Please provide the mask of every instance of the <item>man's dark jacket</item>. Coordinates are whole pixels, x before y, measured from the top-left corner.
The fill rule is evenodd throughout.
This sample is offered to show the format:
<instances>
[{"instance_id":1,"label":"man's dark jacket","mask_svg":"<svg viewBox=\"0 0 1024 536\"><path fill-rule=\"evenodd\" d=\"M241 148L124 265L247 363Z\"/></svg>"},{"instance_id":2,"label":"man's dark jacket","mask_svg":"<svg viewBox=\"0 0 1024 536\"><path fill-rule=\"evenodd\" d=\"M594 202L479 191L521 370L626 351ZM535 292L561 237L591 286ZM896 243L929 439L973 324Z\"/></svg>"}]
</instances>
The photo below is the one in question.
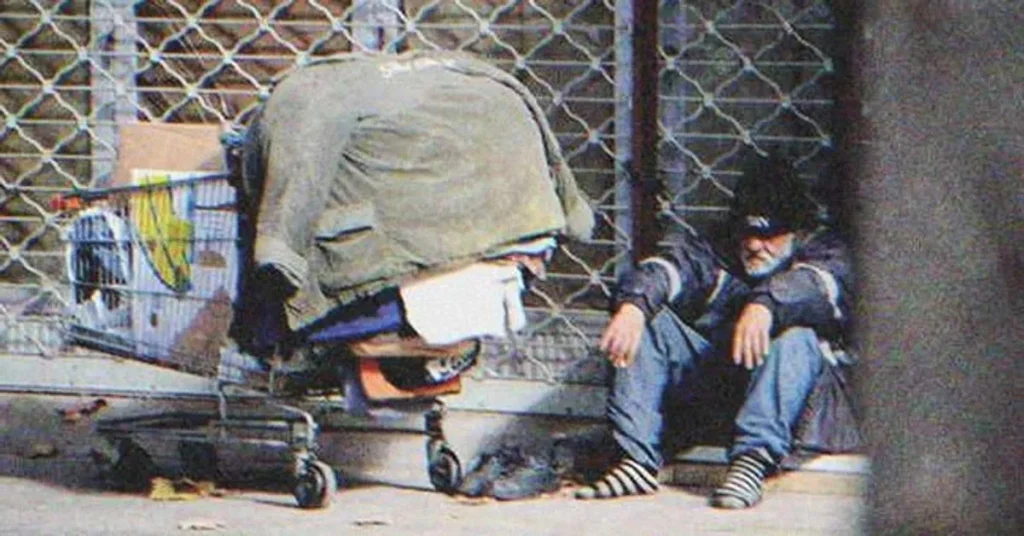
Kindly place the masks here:
<instances>
[{"instance_id":1,"label":"man's dark jacket","mask_svg":"<svg viewBox=\"0 0 1024 536\"><path fill-rule=\"evenodd\" d=\"M791 259L768 277L758 280L748 278L738 262L730 263L716 253L710 244L694 233L683 233L671 236L660 255L640 261L637 269L620 280L616 305L628 302L638 306L649 320L667 306L684 322L709 338L717 328L731 325L745 304L762 303L773 313L773 336L793 326L811 327L818 334L824 356L831 366L827 367L809 400L796 434L798 446L813 450L842 451L854 449L859 441L848 393L849 387L844 369L853 362L845 344L850 326L850 313L854 286L851 254L837 233L821 227L799 241Z\"/></svg>"}]
</instances>

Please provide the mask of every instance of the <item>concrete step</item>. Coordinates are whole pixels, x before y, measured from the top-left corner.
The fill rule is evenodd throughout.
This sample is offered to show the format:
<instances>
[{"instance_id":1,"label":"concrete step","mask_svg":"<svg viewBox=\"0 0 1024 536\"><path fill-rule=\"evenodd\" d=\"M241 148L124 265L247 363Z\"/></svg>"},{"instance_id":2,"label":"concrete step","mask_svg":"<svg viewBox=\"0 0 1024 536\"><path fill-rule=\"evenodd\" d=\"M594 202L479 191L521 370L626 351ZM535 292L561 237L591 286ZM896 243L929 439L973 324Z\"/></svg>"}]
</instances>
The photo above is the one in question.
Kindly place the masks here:
<instances>
[{"instance_id":1,"label":"concrete step","mask_svg":"<svg viewBox=\"0 0 1024 536\"><path fill-rule=\"evenodd\" d=\"M849 454L837 455L821 455L804 458L791 457L784 461L782 472L767 481L764 489L825 495L864 496L868 480L869 462L865 456ZM723 481L728 467L726 449L722 447L698 446L682 452L666 465L659 478L663 483L688 487L713 488Z\"/></svg>"}]
</instances>

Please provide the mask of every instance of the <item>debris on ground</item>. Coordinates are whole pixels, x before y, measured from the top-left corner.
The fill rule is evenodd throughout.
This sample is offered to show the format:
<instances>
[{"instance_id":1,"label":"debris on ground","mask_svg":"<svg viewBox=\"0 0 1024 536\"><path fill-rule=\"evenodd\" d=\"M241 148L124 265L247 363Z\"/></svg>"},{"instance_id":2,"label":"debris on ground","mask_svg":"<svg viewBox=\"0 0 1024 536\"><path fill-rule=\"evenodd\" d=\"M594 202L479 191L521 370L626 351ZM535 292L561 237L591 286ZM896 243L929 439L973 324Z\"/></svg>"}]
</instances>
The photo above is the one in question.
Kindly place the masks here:
<instances>
[{"instance_id":1,"label":"debris on ground","mask_svg":"<svg viewBox=\"0 0 1024 536\"><path fill-rule=\"evenodd\" d=\"M56 446L49 442L37 442L32 444L25 457L31 459L52 458L58 456L58 450Z\"/></svg>"},{"instance_id":2,"label":"debris on ground","mask_svg":"<svg viewBox=\"0 0 1024 536\"><path fill-rule=\"evenodd\" d=\"M391 525L391 521L387 519L381 518L365 518L353 521L353 525L361 527L374 526L387 526Z\"/></svg>"},{"instance_id":3,"label":"debris on ground","mask_svg":"<svg viewBox=\"0 0 1024 536\"><path fill-rule=\"evenodd\" d=\"M180 492L176 490L172 481L162 477L156 477L151 480L151 490L149 496L150 499L160 501L192 500L200 497L197 493Z\"/></svg>"},{"instance_id":4,"label":"debris on ground","mask_svg":"<svg viewBox=\"0 0 1024 536\"><path fill-rule=\"evenodd\" d=\"M175 482L176 486L186 486L195 490L196 493L202 497L221 497L225 495L225 491L223 489L217 488L214 482L210 481L194 481L188 478L183 478Z\"/></svg>"},{"instance_id":5,"label":"debris on ground","mask_svg":"<svg viewBox=\"0 0 1024 536\"><path fill-rule=\"evenodd\" d=\"M70 408L56 410L64 423L75 423L80 421L84 418L95 414L101 411L109 405L105 399L99 398L86 404Z\"/></svg>"},{"instance_id":6,"label":"debris on ground","mask_svg":"<svg viewBox=\"0 0 1024 536\"><path fill-rule=\"evenodd\" d=\"M162 477L156 477L151 480L151 488L149 496L150 500L165 501L192 500L204 497L224 497L224 491L217 488L213 482L207 481L196 481L186 478L172 480Z\"/></svg>"},{"instance_id":7,"label":"debris on ground","mask_svg":"<svg viewBox=\"0 0 1024 536\"><path fill-rule=\"evenodd\" d=\"M180 522L178 525L179 530L202 531L226 529L226 524L218 521L205 519L197 519L195 520L191 520Z\"/></svg>"},{"instance_id":8,"label":"debris on ground","mask_svg":"<svg viewBox=\"0 0 1024 536\"><path fill-rule=\"evenodd\" d=\"M492 497L470 497L462 495L456 495L452 497L457 503L471 506L475 506L491 504L497 501Z\"/></svg>"}]
</instances>

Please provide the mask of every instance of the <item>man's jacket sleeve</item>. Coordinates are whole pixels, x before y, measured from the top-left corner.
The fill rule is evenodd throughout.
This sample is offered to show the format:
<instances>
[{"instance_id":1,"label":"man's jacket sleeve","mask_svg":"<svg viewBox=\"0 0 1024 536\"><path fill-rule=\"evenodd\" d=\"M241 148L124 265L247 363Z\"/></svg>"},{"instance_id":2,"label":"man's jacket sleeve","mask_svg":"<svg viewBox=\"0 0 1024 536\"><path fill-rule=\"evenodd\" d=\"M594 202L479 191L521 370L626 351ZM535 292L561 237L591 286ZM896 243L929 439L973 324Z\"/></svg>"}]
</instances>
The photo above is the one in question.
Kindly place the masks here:
<instances>
[{"instance_id":1,"label":"man's jacket sleeve","mask_svg":"<svg viewBox=\"0 0 1024 536\"><path fill-rule=\"evenodd\" d=\"M693 234L681 234L669 240L670 245L657 255L641 261L634 271L624 276L620 282L616 299L616 308L623 303L632 303L641 309L648 318L652 317L668 304L674 304L686 308L693 305L706 303L716 287L722 285L722 278L727 276L719 259L707 242Z\"/></svg>"},{"instance_id":2,"label":"man's jacket sleeve","mask_svg":"<svg viewBox=\"0 0 1024 536\"><path fill-rule=\"evenodd\" d=\"M841 330L847 325L851 303L852 273L849 251L835 235L825 235L811 240L801 250L789 268L762 282L753 289L750 302L763 304L773 312L774 329L779 330L794 326L808 326L820 331Z\"/></svg>"}]
</instances>

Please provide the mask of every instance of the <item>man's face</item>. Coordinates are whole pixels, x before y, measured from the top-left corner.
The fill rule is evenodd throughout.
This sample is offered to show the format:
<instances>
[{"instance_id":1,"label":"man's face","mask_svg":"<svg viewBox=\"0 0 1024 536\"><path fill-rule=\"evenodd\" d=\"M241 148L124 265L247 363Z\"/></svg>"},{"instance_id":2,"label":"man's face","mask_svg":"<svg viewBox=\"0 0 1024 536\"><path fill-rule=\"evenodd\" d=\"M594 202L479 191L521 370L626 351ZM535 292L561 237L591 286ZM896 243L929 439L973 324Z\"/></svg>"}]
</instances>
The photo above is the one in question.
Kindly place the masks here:
<instances>
[{"instance_id":1,"label":"man's face","mask_svg":"<svg viewBox=\"0 0 1024 536\"><path fill-rule=\"evenodd\" d=\"M748 276L756 278L766 277L771 274L788 260L793 255L795 232L785 232L766 236L758 235L749 235L742 238L740 242L740 258L743 266Z\"/></svg>"}]
</instances>

